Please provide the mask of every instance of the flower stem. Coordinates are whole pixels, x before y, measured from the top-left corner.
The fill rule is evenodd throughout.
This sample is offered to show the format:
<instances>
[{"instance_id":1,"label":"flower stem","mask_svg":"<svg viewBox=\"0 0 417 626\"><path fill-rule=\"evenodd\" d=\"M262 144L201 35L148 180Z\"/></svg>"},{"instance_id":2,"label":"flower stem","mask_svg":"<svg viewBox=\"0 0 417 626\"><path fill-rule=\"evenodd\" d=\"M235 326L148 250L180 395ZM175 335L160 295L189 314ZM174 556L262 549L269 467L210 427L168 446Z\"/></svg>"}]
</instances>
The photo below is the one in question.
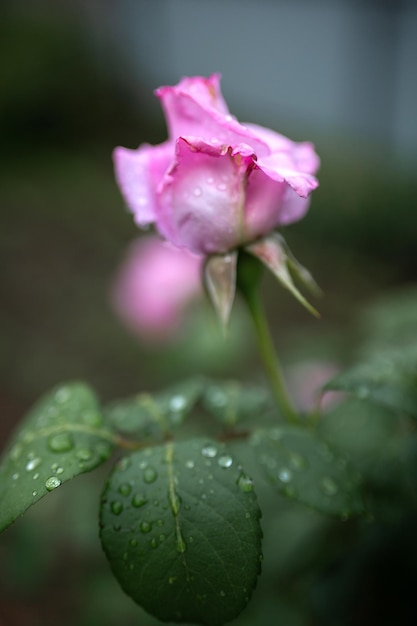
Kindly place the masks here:
<instances>
[{"instance_id":1,"label":"flower stem","mask_svg":"<svg viewBox=\"0 0 417 626\"><path fill-rule=\"evenodd\" d=\"M242 259L241 271L238 275L238 285L248 307L255 330L257 339L258 347L277 405L287 422L295 424L299 422L297 414L290 400L286 387L281 368L274 346L272 338L258 291L258 281L256 275L256 271L253 272L254 267L250 268L248 263L258 262L253 259L248 259L245 253L245 259ZM242 280L242 273L246 274ZM246 272L247 268L250 272Z\"/></svg>"}]
</instances>

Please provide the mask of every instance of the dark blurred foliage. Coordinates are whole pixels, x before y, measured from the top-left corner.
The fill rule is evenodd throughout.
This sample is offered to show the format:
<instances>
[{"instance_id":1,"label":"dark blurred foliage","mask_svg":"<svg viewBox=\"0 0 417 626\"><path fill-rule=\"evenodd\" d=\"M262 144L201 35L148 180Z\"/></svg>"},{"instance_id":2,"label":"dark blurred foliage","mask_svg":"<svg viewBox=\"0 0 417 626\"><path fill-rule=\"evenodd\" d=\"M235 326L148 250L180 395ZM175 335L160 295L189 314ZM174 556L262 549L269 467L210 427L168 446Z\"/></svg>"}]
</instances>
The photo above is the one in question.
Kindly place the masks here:
<instances>
[{"instance_id":1,"label":"dark blurred foliage","mask_svg":"<svg viewBox=\"0 0 417 626\"><path fill-rule=\"evenodd\" d=\"M213 353L204 344L201 330L214 324L206 310L198 325L175 346L151 349L142 345L121 326L109 307L109 285L126 246L138 233L114 183L110 151L118 144L134 147L142 141L159 142L165 135L162 119L150 114L148 86L128 90L128 63L109 42L106 63L99 61L81 12L65 3L47 4L44 12L10 3L0 10L0 119L1 253L0 360L0 445L34 399L57 382L76 378L88 380L105 400L140 390L159 388L178 377L199 371L234 376L259 375L259 367L238 309L235 314L239 337ZM381 155L378 146L354 145L344 137L324 138L316 144L322 158L321 187L314 195L312 209L304 221L287 229L285 234L299 260L312 270L327 295L318 305L324 320L315 322L268 277L263 286L278 345L291 360L320 358L341 363L349 360L356 332L353 321L358 310L382 292L415 282L417 270L415 216L417 181ZM253 601L240 623L336 626L411 625L416 623L412 582L416 577L415 511L400 510L395 519L366 527L359 533L348 524L334 526L316 514L283 502L272 506L259 486L264 509L266 539L264 573ZM75 481L41 503L4 535L0 547L0 626L45 626L59 623L73 626L155 624L118 590L98 545L96 519L99 486L107 469ZM195 349L185 346L192 336Z\"/></svg>"}]
</instances>

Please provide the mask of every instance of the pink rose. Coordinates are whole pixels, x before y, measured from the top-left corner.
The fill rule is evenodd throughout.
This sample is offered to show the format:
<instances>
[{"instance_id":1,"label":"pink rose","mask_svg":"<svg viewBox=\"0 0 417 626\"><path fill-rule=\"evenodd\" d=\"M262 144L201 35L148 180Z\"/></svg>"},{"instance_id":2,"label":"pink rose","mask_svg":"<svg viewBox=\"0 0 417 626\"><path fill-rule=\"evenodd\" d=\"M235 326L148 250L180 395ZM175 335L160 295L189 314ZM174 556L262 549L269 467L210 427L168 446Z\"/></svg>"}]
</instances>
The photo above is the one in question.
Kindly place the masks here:
<instances>
[{"instance_id":1,"label":"pink rose","mask_svg":"<svg viewBox=\"0 0 417 626\"><path fill-rule=\"evenodd\" d=\"M200 277L202 258L187 251L179 249L155 236L147 236L139 239L133 243L129 249L124 262L116 278L112 291L112 299L115 309L129 328L142 338L150 340L171 338L180 327L184 308L193 298L202 293Z\"/></svg>"},{"instance_id":2,"label":"pink rose","mask_svg":"<svg viewBox=\"0 0 417 626\"><path fill-rule=\"evenodd\" d=\"M160 88L156 92L162 103L169 131L169 140L157 146L143 145L136 150L118 147L113 154L117 181L138 225L143 226L154 223L158 232L175 245L203 255L218 253L223 254L266 235L279 226L299 220L307 211L309 193L319 185L314 175L319 167L319 160L311 143L297 143L266 128L250 124L242 125L230 113L220 91L218 73L208 77L183 78L177 86Z\"/></svg>"}]
</instances>

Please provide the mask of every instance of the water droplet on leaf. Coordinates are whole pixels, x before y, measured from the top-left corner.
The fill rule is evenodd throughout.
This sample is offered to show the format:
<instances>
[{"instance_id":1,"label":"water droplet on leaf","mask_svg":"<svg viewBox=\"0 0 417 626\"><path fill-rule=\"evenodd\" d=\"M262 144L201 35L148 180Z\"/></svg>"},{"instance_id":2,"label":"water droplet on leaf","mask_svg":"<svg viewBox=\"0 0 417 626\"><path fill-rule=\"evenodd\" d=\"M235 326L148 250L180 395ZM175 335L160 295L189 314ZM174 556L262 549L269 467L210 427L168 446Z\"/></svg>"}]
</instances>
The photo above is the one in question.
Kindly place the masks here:
<instances>
[{"instance_id":1,"label":"water droplet on leaf","mask_svg":"<svg viewBox=\"0 0 417 626\"><path fill-rule=\"evenodd\" d=\"M217 448L213 445L209 444L209 445L204 446L201 451L201 454L206 457L213 458L217 455Z\"/></svg>"},{"instance_id":2,"label":"water droplet on leaf","mask_svg":"<svg viewBox=\"0 0 417 626\"><path fill-rule=\"evenodd\" d=\"M242 473L239 478L238 481L238 485L242 492L246 493L248 492L252 492L254 487L252 479L246 475Z\"/></svg>"},{"instance_id":3,"label":"water droplet on leaf","mask_svg":"<svg viewBox=\"0 0 417 626\"><path fill-rule=\"evenodd\" d=\"M38 467L41 463L42 462L41 458L37 457L34 457L29 460L26 465L26 470L28 471L32 471Z\"/></svg>"},{"instance_id":4,"label":"water droplet on leaf","mask_svg":"<svg viewBox=\"0 0 417 626\"><path fill-rule=\"evenodd\" d=\"M144 494L135 494L133 498L132 499L132 506L136 508L139 508L145 505L148 501L148 500Z\"/></svg>"},{"instance_id":5,"label":"water droplet on leaf","mask_svg":"<svg viewBox=\"0 0 417 626\"><path fill-rule=\"evenodd\" d=\"M131 485L127 483L124 483L119 486L118 491L121 495L126 496L130 495L132 489Z\"/></svg>"},{"instance_id":6,"label":"water droplet on leaf","mask_svg":"<svg viewBox=\"0 0 417 626\"><path fill-rule=\"evenodd\" d=\"M113 501L110 506L111 510L113 514L118 515L123 511L123 506L122 502L118 501Z\"/></svg>"},{"instance_id":7,"label":"water droplet on leaf","mask_svg":"<svg viewBox=\"0 0 417 626\"><path fill-rule=\"evenodd\" d=\"M292 478L292 474L290 470L286 468L284 468L280 470L278 474L279 480L284 483L289 483Z\"/></svg>"},{"instance_id":8,"label":"water droplet on leaf","mask_svg":"<svg viewBox=\"0 0 417 626\"><path fill-rule=\"evenodd\" d=\"M54 476L50 476L47 480L46 479L45 486L48 491L51 491L55 489L61 485L61 481L58 477Z\"/></svg>"},{"instance_id":9,"label":"water droplet on leaf","mask_svg":"<svg viewBox=\"0 0 417 626\"><path fill-rule=\"evenodd\" d=\"M140 529L142 533L148 533L151 531L152 527L151 523L145 521L140 524Z\"/></svg>"},{"instance_id":10,"label":"water droplet on leaf","mask_svg":"<svg viewBox=\"0 0 417 626\"><path fill-rule=\"evenodd\" d=\"M71 434L66 432L61 432L63 433L58 433L53 435L49 437L48 442L48 446L51 451L58 453L62 452L66 452L72 449L74 445L74 442Z\"/></svg>"},{"instance_id":11,"label":"water droplet on leaf","mask_svg":"<svg viewBox=\"0 0 417 626\"><path fill-rule=\"evenodd\" d=\"M143 478L145 482L149 484L154 482L157 478L157 473L155 469L149 466L144 469L143 474Z\"/></svg>"},{"instance_id":12,"label":"water droplet on leaf","mask_svg":"<svg viewBox=\"0 0 417 626\"><path fill-rule=\"evenodd\" d=\"M218 462L219 466L223 468L229 468L233 464L233 460L230 456L226 455L219 457Z\"/></svg>"}]
</instances>

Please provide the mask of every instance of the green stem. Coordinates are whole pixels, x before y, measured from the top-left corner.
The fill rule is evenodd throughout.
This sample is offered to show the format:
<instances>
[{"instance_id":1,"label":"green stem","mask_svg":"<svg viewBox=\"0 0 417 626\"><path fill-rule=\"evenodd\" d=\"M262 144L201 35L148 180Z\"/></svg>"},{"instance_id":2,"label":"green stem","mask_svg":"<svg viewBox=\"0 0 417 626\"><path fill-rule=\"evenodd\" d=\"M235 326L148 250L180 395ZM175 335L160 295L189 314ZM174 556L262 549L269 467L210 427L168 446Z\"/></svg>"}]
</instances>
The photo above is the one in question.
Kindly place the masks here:
<instances>
[{"instance_id":1,"label":"green stem","mask_svg":"<svg viewBox=\"0 0 417 626\"><path fill-rule=\"evenodd\" d=\"M258 346L259 351L277 404L285 419L290 423L298 423L298 415L293 407L288 394L284 380L280 364L274 347L272 338L259 295L257 280L251 280L248 275L248 280L240 280L238 283L241 292L246 302L255 328Z\"/></svg>"}]
</instances>

